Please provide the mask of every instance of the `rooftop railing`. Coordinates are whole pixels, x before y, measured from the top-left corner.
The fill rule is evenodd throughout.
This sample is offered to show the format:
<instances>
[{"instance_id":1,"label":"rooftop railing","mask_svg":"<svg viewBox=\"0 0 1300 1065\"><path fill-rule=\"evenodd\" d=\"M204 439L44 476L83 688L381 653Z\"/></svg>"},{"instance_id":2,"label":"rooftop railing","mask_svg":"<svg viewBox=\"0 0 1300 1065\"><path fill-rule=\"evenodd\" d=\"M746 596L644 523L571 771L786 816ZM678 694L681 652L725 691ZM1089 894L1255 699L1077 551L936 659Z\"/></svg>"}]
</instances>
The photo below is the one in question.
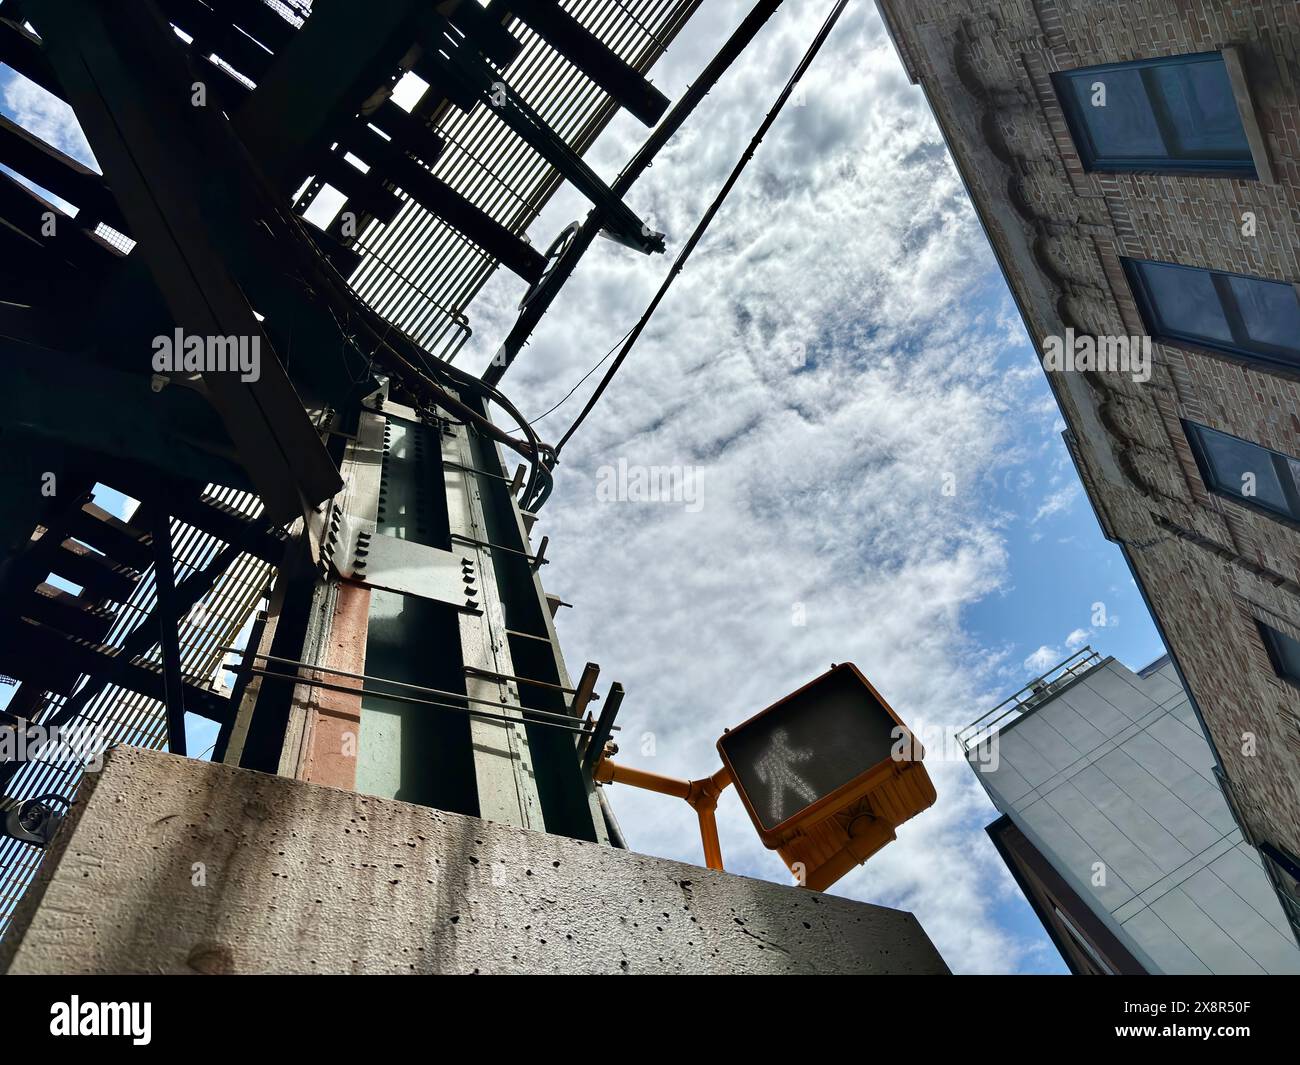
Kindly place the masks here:
<instances>
[{"instance_id":1,"label":"rooftop railing","mask_svg":"<svg viewBox=\"0 0 1300 1065\"><path fill-rule=\"evenodd\" d=\"M966 754L1008 725L1029 713L1053 694L1102 662L1102 656L1089 646L1085 646L1030 682L966 727L958 731L956 735Z\"/></svg>"}]
</instances>

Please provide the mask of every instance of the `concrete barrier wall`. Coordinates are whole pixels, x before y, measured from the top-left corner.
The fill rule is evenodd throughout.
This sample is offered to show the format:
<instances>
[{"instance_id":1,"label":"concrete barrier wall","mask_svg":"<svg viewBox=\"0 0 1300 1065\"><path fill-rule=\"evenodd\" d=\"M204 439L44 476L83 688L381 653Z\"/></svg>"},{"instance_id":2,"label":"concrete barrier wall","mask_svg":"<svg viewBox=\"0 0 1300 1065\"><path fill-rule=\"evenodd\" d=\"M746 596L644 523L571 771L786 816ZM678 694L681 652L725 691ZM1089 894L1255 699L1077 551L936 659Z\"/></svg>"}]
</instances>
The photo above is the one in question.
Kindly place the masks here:
<instances>
[{"instance_id":1,"label":"concrete barrier wall","mask_svg":"<svg viewBox=\"0 0 1300 1065\"><path fill-rule=\"evenodd\" d=\"M398 802L128 747L111 751L101 773L89 777L0 948L0 970L16 973L947 973L947 968L912 914Z\"/></svg>"}]
</instances>

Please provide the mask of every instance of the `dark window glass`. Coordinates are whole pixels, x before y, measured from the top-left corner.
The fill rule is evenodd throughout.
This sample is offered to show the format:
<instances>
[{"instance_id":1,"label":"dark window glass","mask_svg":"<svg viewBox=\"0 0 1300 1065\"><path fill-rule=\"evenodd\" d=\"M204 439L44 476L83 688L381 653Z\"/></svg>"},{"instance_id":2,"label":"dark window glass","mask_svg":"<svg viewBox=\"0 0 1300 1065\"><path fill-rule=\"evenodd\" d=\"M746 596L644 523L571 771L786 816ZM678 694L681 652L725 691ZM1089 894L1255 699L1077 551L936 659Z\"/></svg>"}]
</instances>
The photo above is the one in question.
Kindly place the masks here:
<instances>
[{"instance_id":1,"label":"dark window glass","mask_svg":"<svg viewBox=\"0 0 1300 1065\"><path fill-rule=\"evenodd\" d=\"M1139 70L1118 69L1105 73L1072 72L1064 76L1070 88L1073 113L1083 118L1087 133L1086 143L1101 157L1109 159L1138 159L1163 157L1168 153ZM1106 90L1105 105L1093 104L1095 86L1102 83Z\"/></svg>"},{"instance_id":2,"label":"dark window glass","mask_svg":"<svg viewBox=\"0 0 1300 1065\"><path fill-rule=\"evenodd\" d=\"M1212 275L1205 271L1192 270L1166 264L1142 263L1141 272L1152 308L1156 311L1161 333L1205 338L1231 344L1234 337L1222 304L1217 294Z\"/></svg>"},{"instance_id":3,"label":"dark window glass","mask_svg":"<svg viewBox=\"0 0 1300 1065\"><path fill-rule=\"evenodd\" d=\"M1196 156L1250 159L1250 150L1223 60L1215 56L1198 60L1157 65L1145 68L1142 73L1152 94L1163 106L1169 118L1168 130L1175 140L1175 153L1182 157Z\"/></svg>"},{"instance_id":4,"label":"dark window glass","mask_svg":"<svg viewBox=\"0 0 1300 1065\"><path fill-rule=\"evenodd\" d=\"M1300 461L1242 439L1192 423L1184 424L1204 480L1209 489L1255 507L1300 521Z\"/></svg>"},{"instance_id":5,"label":"dark window glass","mask_svg":"<svg viewBox=\"0 0 1300 1065\"><path fill-rule=\"evenodd\" d=\"M1084 165L1091 170L1150 170L1172 172L1221 173L1243 176L1256 176L1249 146L1221 54L1207 53L1087 68L1053 74L1056 88Z\"/></svg>"},{"instance_id":6,"label":"dark window glass","mask_svg":"<svg viewBox=\"0 0 1300 1065\"><path fill-rule=\"evenodd\" d=\"M1252 343L1268 348L1297 350L1300 345L1300 301L1293 286L1277 283L1262 282L1249 278L1230 276L1227 280L1247 336Z\"/></svg>"},{"instance_id":7,"label":"dark window glass","mask_svg":"<svg viewBox=\"0 0 1300 1065\"><path fill-rule=\"evenodd\" d=\"M1296 683L1300 683L1300 642L1289 636L1260 622L1259 627L1274 667L1279 676Z\"/></svg>"},{"instance_id":8,"label":"dark window glass","mask_svg":"<svg viewBox=\"0 0 1300 1065\"><path fill-rule=\"evenodd\" d=\"M1124 265L1149 333L1160 340L1183 341L1240 356L1300 368L1300 297L1292 284L1165 263L1125 259Z\"/></svg>"}]
</instances>

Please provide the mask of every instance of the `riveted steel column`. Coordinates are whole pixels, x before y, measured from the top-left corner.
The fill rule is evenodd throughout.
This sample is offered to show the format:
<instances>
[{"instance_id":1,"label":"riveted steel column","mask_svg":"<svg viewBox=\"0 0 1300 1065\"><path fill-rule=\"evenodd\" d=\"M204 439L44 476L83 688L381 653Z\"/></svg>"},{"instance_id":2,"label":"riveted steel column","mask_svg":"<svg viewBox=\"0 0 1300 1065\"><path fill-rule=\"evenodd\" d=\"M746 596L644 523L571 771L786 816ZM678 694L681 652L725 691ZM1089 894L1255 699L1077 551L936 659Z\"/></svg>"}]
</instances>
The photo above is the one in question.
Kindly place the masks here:
<instances>
[{"instance_id":1,"label":"riveted steel column","mask_svg":"<svg viewBox=\"0 0 1300 1065\"><path fill-rule=\"evenodd\" d=\"M511 657L503 608L499 595L492 549L479 546L491 542L484 514L479 475L469 472L478 467L467 426L457 425L442 436L448 515L453 548L471 566L478 578L475 584L477 612L459 614L459 626L464 666L506 676L516 675ZM471 722L475 772L481 817L542 831L545 827L534 774L527 730L517 710L503 710L503 714L519 719L518 724L477 719ZM468 696L519 706L521 693L515 682L467 672L464 683Z\"/></svg>"},{"instance_id":2,"label":"riveted steel column","mask_svg":"<svg viewBox=\"0 0 1300 1065\"><path fill-rule=\"evenodd\" d=\"M512 638L544 649L544 655L554 672L554 682L565 688L573 687L553 620L553 612L541 579L541 565L529 566L527 587L519 589L519 597L531 599L536 608L520 615L513 623L517 631ZM553 776L561 778L560 788L581 792L580 803L585 803L590 819L591 837L587 836L575 803L566 803L571 819L565 831L607 845L611 842L596 783L585 773L578 771L579 761L578 749L584 740L574 740L575 752L572 762L551 767ZM498 529L497 536L508 536L507 546L529 551L532 514L525 515L512 492L502 485L499 489L508 500L508 529ZM500 445L484 448L483 463L489 470L503 475L506 469L504 453ZM541 693L534 689L523 693L525 705L540 705L534 701ZM579 717L586 707L578 707ZM549 830L556 831L559 827L558 823Z\"/></svg>"},{"instance_id":3,"label":"riveted steel column","mask_svg":"<svg viewBox=\"0 0 1300 1065\"><path fill-rule=\"evenodd\" d=\"M307 538L318 546L316 582L301 613L302 647L272 650L270 625L257 652L284 658L257 658L244 702L269 683L289 706L276 770L282 775L607 844L607 829L591 780L581 772L576 732L581 719L560 653L525 520L512 495L500 452L467 426L436 419L384 398L362 412L340 462L346 487L308 523ZM236 728L231 747L238 752L243 734Z\"/></svg>"},{"instance_id":4,"label":"riveted steel column","mask_svg":"<svg viewBox=\"0 0 1300 1065\"><path fill-rule=\"evenodd\" d=\"M383 453L384 417L364 410L359 415L356 436L346 445L342 467L344 487L323 513L317 533L321 542L320 578L313 601L313 618L301 661L348 673L364 674L372 591L360 580L351 579L354 572L364 571L366 545L375 534ZM279 774L346 789L356 788L362 711L361 681L335 673L315 673L304 667L296 687ZM331 685L327 688L311 683L314 679Z\"/></svg>"}]
</instances>

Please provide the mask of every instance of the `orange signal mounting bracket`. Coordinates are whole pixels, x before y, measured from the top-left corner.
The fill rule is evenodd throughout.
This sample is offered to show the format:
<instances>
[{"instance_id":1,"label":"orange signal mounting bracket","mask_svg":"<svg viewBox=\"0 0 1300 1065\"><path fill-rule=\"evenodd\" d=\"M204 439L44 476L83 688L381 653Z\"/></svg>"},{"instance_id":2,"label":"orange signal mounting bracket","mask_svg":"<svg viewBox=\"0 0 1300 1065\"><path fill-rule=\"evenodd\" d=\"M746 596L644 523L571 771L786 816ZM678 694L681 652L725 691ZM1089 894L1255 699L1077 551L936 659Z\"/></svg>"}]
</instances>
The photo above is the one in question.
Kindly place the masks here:
<instances>
[{"instance_id":1,"label":"orange signal mounting bracket","mask_svg":"<svg viewBox=\"0 0 1300 1065\"><path fill-rule=\"evenodd\" d=\"M734 781L730 770L724 767L708 777L687 781L615 763L603 756L594 771L594 779L601 783L619 783L683 799L697 812L702 839L706 868L724 872L723 863L715 815L718 799L725 788Z\"/></svg>"}]
</instances>

